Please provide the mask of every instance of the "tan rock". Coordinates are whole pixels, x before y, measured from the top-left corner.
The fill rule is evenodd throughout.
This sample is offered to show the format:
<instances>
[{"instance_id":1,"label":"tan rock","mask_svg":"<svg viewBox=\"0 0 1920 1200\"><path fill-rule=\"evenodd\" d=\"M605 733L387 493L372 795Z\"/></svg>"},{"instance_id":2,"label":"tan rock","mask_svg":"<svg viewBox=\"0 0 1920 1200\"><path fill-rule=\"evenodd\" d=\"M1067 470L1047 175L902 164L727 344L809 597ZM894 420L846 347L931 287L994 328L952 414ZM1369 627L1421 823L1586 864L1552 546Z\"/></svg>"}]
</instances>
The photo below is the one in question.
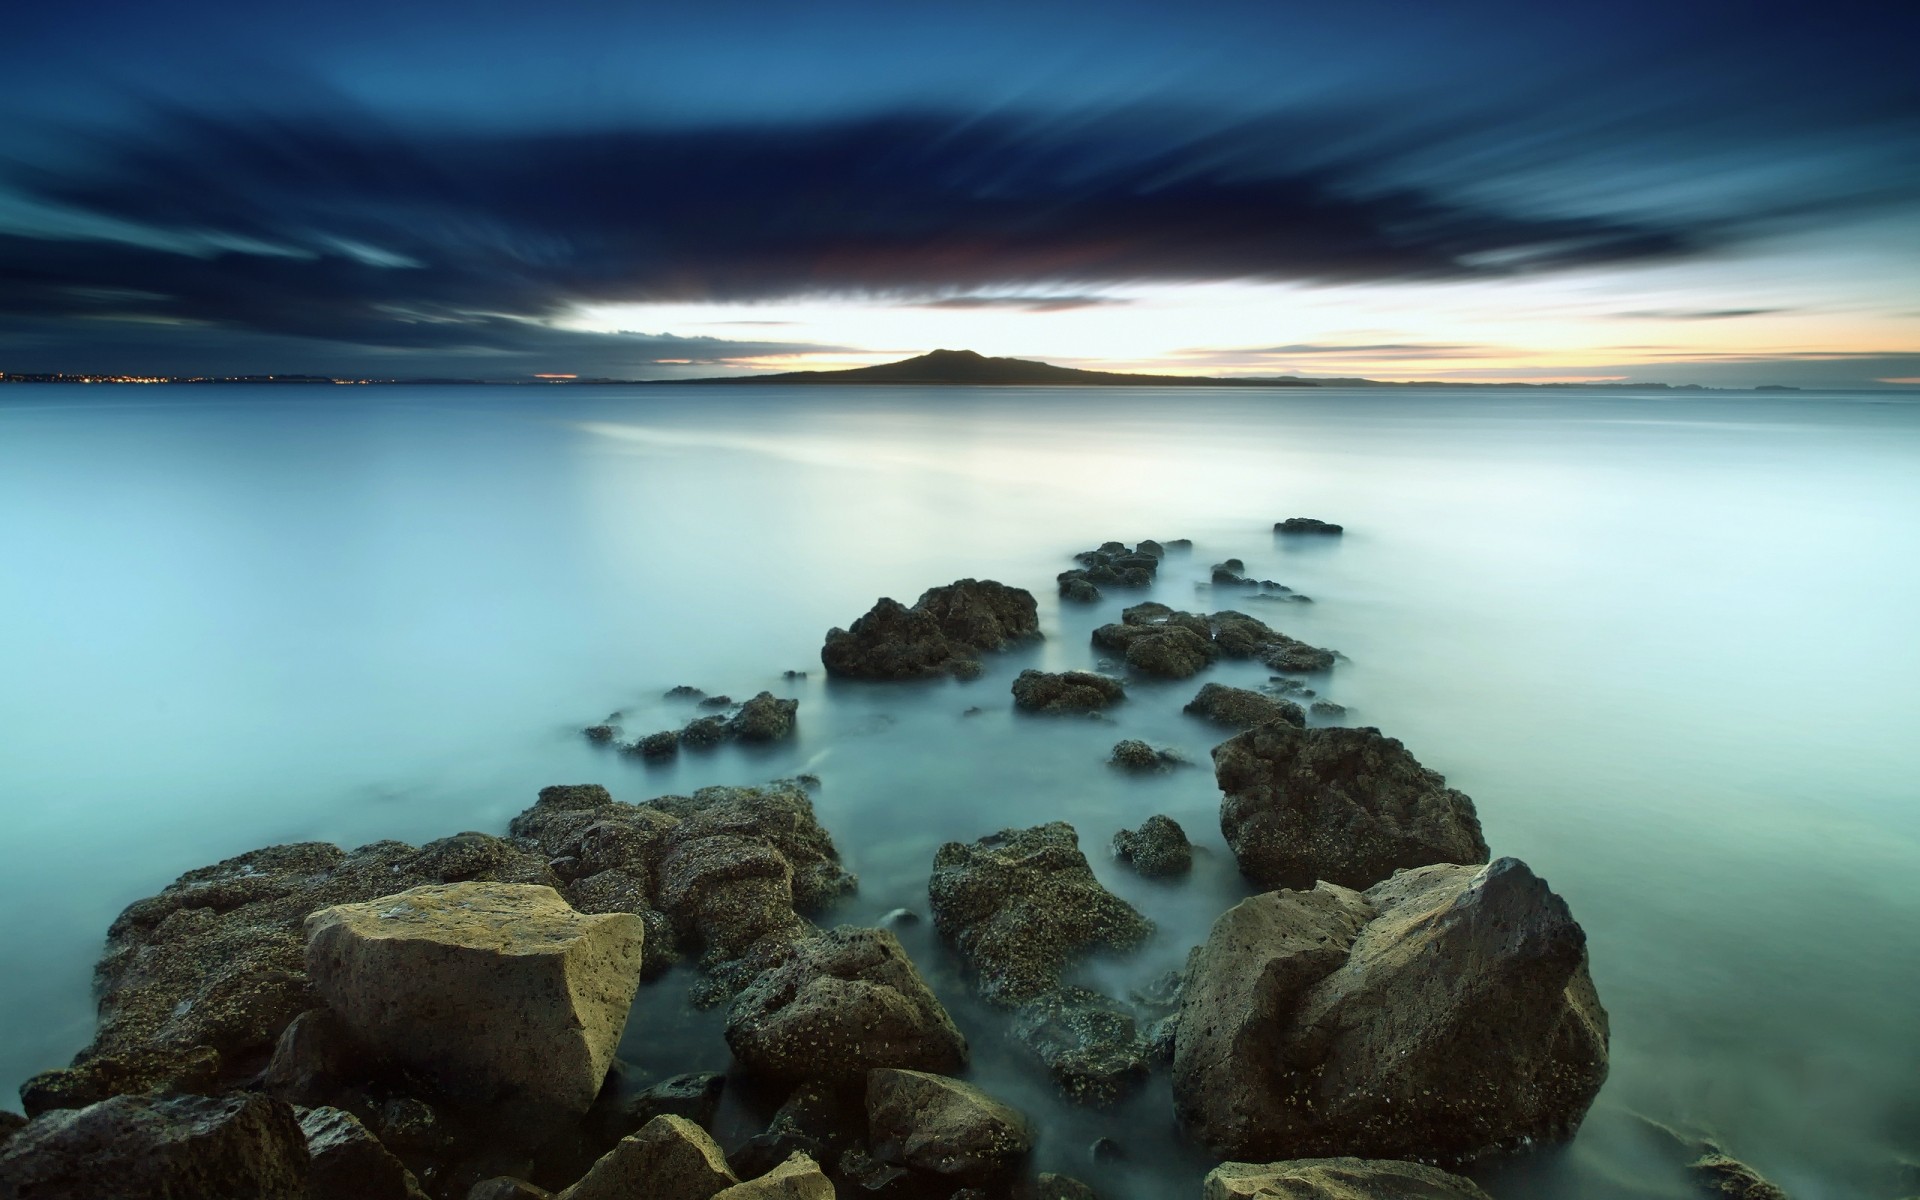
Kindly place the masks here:
<instances>
[{"instance_id":1,"label":"tan rock","mask_svg":"<svg viewBox=\"0 0 1920 1200\"><path fill-rule=\"evenodd\" d=\"M307 918L307 967L316 992L354 1036L382 1057L431 1077L451 1097L468 1106L518 1109L530 1116L585 1112L598 1093L620 1037L640 976L644 924L632 914L581 915L548 886L461 882L421 887L373 901L324 909Z\"/></svg>"},{"instance_id":2,"label":"tan rock","mask_svg":"<svg viewBox=\"0 0 1920 1200\"><path fill-rule=\"evenodd\" d=\"M598 1160L585 1177L557 1195L556 1200L708 1200L740 1182L729 1168L723 1152L703 1128L681 1117L663 1114L620 1142Z\"/></svg>"},{"instance_id":3,"label":"tan rock","mask_svg":"<svg viewBox=\"0 0 1920 1200\"><path fill-rule=\"evenodd\" d=\"M933 1173L960 1183L980 1183L1010 1174L1031 1150L1031 1134L1023 1115L966 1082L918 1071L883 1068L868 1073L866 1102L873 1156L884 1162Z\"/></svg>"},{"instance_id":4,"label":"tan rock","mask_svg":"<svg viewBox=\"0 0 1920 1200\"><path fill-rule=\"evenodd\" d=\"M1205 1177L1202 1200L1488 1200L1487 1194L1470 1180L1429 1166L1408 1162L1340 1157L1258 1164L1235 1162L1224 1163Z\"/></svg>"},{"instance_id":5,"label":"tan rock","mask_svg":"<svg viewBox=\"0 0 1920 1200\"><path fill-rule=\"evenodd\" d=\"M802 1152L796 1152L777 1167L758 1178L737 1184L717 1194L714 1200L835 1200L836 1192L833 1185L812 1158Z\"/></svg>"}]
</instances>

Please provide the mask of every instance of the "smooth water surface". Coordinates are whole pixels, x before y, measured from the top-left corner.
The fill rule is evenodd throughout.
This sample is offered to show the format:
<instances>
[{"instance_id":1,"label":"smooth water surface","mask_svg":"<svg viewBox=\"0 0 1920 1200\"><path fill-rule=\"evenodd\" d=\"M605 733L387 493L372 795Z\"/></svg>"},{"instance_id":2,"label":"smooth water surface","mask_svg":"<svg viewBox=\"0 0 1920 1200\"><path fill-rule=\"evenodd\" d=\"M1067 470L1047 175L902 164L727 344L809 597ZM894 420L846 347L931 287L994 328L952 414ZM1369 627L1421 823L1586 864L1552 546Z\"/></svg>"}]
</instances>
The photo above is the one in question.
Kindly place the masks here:
<instances>
[{"instance_id":1,"label":"smooth water surface","mask_svg":"<svg viewBox=\"0 0 1920 1200\"><path fill-rule=\"evenodd\" d=\"M1691 1194L1645 1117L1707 1129L1802 1200L1904 1196L1900 1159L1920 1159L1920 741L1910 728L1920 708L1920 400L1899 396L1370 391L132 387L0 388L0 956L0 1085L63 1062L89 1037L88 972L112 916L189 868L276 840L426 840L468 828L496 832L547 783L602 781L624 800L813 771L824 780L815 802L862 887L830 920L869 922L899 905L922 912L933 849L1010 825L1073 821L1100 877L1161 925L1147 952L1094 969L1120 990L1173 966L1244 889L1217 830L1218 794L1204 765L1140 781L1101 763L1119 736L1181 746L1199 764L1222 735L1178 711L1199 684L1139 685L1111 722L1016 718L1006 684L1021 666L1092 666L1087 632L1140 594L1062 612L1051 585L1073 551L1110 539L1193 537L1151 594L1181 608L1238 607L1348 657L1321 688L1475 797L1493 852L1523 857L1565 896L1589 933L1593 972L1613 1023L1613 1076L1575 1144L1481 1173L1501 1198ZM1045 643L998 659L980 681L903 687L827 683L817 665L821 634L871 606L965 576L994 577L1039 595ZM1086 1177L1111 1198L1193 1195L1207 1160L1176 1143L1164 1076L1118 1115L1061 1109L1013 1058L924 924L905 939L977 1046L976 1076L1040 1120L1040 1165ZM769 751L729 749L655 768L588 746L577 730L619 708L635 733L686 719L661 693L680 682L742 697L763 689L800 697L801 735ZM725 1067L716 1019L676 1016L674 978L644 990L627 1049L646 1070ZM1204 850L1190 881L1150 885L1110 860L1110 835L1156 810L1174 815ZM1227 555L1313 596L1316 604L1257 606L1198 584ZM1271 523L1295 514L1345 522L1343 540L1276 541ZM1090 1167L1085 1147L1104 1132L1133 1147L1123 1168ZM1264 671L1225 663L1204 677L1252 686Z\"/></svg>"}]
</instances>

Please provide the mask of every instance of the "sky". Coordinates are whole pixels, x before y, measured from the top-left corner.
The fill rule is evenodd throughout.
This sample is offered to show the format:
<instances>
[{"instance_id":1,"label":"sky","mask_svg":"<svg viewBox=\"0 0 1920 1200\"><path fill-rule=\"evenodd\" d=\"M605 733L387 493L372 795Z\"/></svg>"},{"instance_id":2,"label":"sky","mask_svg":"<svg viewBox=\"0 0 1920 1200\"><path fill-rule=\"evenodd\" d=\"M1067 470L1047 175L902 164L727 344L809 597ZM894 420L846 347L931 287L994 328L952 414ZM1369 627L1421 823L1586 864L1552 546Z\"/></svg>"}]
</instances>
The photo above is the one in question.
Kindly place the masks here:
<instances>
[{"instance_id":1,"label":"sky","mask_svg":"<svg viewBox=\"0 0 1920 1200\"><path fill-rule=\"evenodd\" d=\"M581 2L295 0L267 5L69 0L10 9L0 123L0 372L670 378L856 366L952 347L1102 369L1188 374L1510 381L1582 380L1858 388L1920 385L1920 5L1746 0L1207 2Z\"/></svg>"}]
</instances>

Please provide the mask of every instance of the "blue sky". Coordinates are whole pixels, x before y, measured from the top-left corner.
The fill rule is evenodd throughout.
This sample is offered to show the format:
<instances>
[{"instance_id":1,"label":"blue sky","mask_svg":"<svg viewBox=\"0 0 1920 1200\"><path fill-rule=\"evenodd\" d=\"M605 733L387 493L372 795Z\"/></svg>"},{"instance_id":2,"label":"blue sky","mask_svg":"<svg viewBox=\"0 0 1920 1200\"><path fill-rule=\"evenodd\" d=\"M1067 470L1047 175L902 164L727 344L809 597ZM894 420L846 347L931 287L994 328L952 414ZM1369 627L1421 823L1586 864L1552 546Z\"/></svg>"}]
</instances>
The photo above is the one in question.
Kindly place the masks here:
<instances>
[{"instance_id":1,"label":"blue sky","mask_svg":"<svg viewBox=\"0 0 1920 1200\"><path fill-rule=\"evenodd\" d=\"M81 1L13 14L0 141L0 370L525 377L540 373L656 377L870 363L948 345L1124 370L1460 379L1632 379L1729 385L1894 386L1920 372L1920 76L1909 60L1920 11L1905 5L1731 3L787 4L124 4Z\"/></svg>"}]
</instances>

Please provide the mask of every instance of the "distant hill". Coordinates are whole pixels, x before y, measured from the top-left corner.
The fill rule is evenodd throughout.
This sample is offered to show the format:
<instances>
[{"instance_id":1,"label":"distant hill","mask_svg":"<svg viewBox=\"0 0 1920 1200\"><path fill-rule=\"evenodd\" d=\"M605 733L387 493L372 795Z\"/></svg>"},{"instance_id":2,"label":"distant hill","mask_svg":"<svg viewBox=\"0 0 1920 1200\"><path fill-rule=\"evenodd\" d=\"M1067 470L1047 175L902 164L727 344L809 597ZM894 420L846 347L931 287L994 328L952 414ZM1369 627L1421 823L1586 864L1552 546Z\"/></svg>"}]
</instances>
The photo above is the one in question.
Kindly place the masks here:
<instances>
[{"instance_id":1,"label":"distant hill","mask_svg":"<svg viewBox=\"0 0 1920 1200\"><path fill-rule=\"evenodd\" d=\"M1204 386L1315 387L1315 382L1294 378L1240 379L1120 373L1077 369L1009 357L987 357L973 351L940 349L920 356L888 364L834 371L799 371L765 375L704 378L687 382L722 384L866 384L996 386Z\"/></svg>"}]
</instances>

